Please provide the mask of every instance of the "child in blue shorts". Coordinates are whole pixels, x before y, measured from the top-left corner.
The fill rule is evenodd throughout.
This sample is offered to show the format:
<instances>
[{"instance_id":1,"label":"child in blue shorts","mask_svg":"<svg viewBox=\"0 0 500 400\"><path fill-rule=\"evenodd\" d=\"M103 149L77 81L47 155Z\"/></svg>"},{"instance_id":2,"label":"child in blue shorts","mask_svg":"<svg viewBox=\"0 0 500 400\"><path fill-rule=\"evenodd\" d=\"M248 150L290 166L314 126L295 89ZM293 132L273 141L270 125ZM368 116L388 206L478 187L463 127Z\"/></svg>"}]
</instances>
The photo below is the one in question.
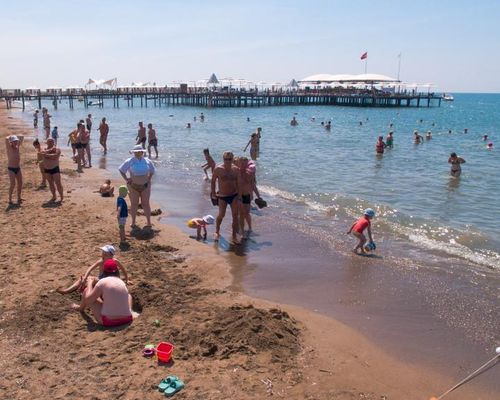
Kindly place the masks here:
<instances>
[{"instance_id":1,"label":"child in blue shorts","mask_svg":"<svg viewBox=\"0 0 500 400\"><path fill-rule=\"evenodd\" d=\"M123 185L119 187L119 195L117 199L117 214L120 237L121 243L126 243L125 228L126 221L128 216L128 205L124 198L128 195L128 191L127 186Z\"/></svg>"}]
</instances>

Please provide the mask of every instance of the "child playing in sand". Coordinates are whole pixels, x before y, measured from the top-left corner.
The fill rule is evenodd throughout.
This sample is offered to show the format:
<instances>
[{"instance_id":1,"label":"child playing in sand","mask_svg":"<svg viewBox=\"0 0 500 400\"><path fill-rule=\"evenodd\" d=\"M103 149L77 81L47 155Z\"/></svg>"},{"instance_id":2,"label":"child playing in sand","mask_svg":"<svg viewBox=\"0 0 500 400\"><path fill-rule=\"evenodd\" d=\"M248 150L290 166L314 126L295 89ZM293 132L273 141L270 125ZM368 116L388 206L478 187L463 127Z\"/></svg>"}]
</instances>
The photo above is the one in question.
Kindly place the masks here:
<instances>
[{"instance_id":1,"label":"child playing in sand","mask_svg":"<svg viewBox=\"0 0 500 400\"><path fill-rule=\"evenodd\" d=\"M121 244L126 242L125 230L125 226L128 215L128 206L124 198L128 195L128 191L127 186L123 185L119 187L119 195L117 199L117 214L120 237Z\"/></svg>"},{"instance_id":2,"label":"child playing in sand","mask_svg":"<svg viewBox=\"0 0 500 400\"><path fill-rule=\"evenodd\" d=\"M355 248L353 250L354 253L357 253L358 248L361 252L361 254L366 254L364 246L367 241L365 236L363 233L366 228L369 240L369 243L373 243L371 231L371 219L375 216L375 212L372 208L368 208L364 210L364 215L355 222L351 227L347 233L348 234L352 233L359 241Z\"/></svg>"},{"instance_id":3,"label":"child playing in sand","mask_svg":"<svg viewBox=\"0 0 500 400\"><path fill-rule=\"evenodd\" d=\"M86 282L92 271L99 267L99 277L94 279L93 286L100 279L110 276L119 276L120 269L123 273L125 278L125 283L129 283L128 274L126 270L118 260L114 258L116 251L112 245L106 245L100 248L102 257L89 267L83 276L76 280L72 285L65 289L63 288L58 288L56 292L63 294L71 293L79 288L81 292L85 287Z\"/></svg>"},{"instance_id":4,"label":"child playing in sand","mask_svg":"<svg viewBox=\"0 0 500 400\"><path fill-rule=\"evenodd\" d=\"M111 180L107 179L104 184L101 185L99 191L102 197L113 197L114 195L114 186L111 186Z\"/></svg>"},{"instance_id":5,"label":"child playing in sand","mask_svg":"<svg viewBox=\"0 0 500 400\"><path fill-rule=\"evenodd\" d=\"M214 224L215 220L213 216L209 215L207 215L201 218L193 218L188 221L187 224L188 227L197 229L197 240L201 240L201 231L203 228L203 240L207 240L207 233L206 226L209 225Z\"/></svg>"},{"instance_id":6,"label":"child playing in sand","mask_svg":"<svg viewBox=\"0 0 500 400\"><path fill-rule=\"evenodd\" d=\"M205 180L210 180L209 175L208 177L207 170L210 169L211 169L212 175L215 167L216 167L216 164L212 157L210 156L208 147L207 148L203 150L204 155L207 162L206 164L202 165L203 170L205 174L206 175Z\"/></svg>"}]
</instances>

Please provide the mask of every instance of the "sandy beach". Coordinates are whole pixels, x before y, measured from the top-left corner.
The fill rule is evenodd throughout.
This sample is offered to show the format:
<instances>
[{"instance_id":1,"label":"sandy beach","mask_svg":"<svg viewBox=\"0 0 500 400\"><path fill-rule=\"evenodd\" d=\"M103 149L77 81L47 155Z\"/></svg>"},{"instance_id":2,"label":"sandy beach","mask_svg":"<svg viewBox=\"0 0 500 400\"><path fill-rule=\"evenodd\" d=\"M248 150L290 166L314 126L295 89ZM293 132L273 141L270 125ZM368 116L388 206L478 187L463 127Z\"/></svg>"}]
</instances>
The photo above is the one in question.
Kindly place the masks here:
<instances>
[{"instance_id":1,"label":"sandy beach","mask_svg":"<svg viewBox=\"0 0 500 400\"><path fill-rule=\"evenodd\" d=\"M78 299L78 294L60 295L54 289L70 283L99 257L99 247L109 243L118 246L114 198L103 198L94 192L103 180L109 177L107 171L88 169L78 175L70 157L61 157L65 201L59 206L45 203L51 198L48 190L36 190L40 179L30 138L32 130L7 111L0 108L0 137L18 133L26 137L21 152L24 183L22 207L7 207L8 176L5 170L0 176L0 199L3 205L0 219L1 233L4 238L0 271L0 396L4 399L53 398L91 399L154 399L162 396L156 388L161 379L172 374L181 377L187 386L174 397L182 399L259 399L271 397L294 399L425 399L443 392L463 377L441 376L415 363L400 361L389 355L360 334L340 322L297 307L260 300L233 289L234 278L227 260L205 245L192 240L177 228L154 219L154 234L130 237L130 248L120 250L116 257L128 268L132 282L130 288L138 318L129 326L117 329L102 329L89 316L72 311L69 306ZM172 362L164 365L142 356L144 344L169 341L175 345ZM478 387L464 386L448 397L459 400L472 399L493 400L495 394L479 392ZM1 163L6 166L5 150L0 153ZM144 226L144 219L138 217L139 225Z\"/></svg>"}]
</instances>

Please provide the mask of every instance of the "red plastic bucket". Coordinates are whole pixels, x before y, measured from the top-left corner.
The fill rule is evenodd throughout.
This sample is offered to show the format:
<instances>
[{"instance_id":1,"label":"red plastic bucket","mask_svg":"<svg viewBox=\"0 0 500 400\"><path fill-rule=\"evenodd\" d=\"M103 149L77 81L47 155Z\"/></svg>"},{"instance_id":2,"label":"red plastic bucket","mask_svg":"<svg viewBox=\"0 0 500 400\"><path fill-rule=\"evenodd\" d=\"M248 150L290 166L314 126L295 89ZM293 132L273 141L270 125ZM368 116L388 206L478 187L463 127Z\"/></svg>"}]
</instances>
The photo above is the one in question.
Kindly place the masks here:
<instances>
[{"instance_id":1,"label":"red plastic bucket","mask_svg":"<svg viewBox=\"0 0 500 400\"><path fill-rule=\"evenodd\" d=\"M167 362L170 360L174 347L171 343L166 342L162 342L160 343L159 343L156 349L156 354L159 361L163 362Z\"/></svg>"}]
</instances>

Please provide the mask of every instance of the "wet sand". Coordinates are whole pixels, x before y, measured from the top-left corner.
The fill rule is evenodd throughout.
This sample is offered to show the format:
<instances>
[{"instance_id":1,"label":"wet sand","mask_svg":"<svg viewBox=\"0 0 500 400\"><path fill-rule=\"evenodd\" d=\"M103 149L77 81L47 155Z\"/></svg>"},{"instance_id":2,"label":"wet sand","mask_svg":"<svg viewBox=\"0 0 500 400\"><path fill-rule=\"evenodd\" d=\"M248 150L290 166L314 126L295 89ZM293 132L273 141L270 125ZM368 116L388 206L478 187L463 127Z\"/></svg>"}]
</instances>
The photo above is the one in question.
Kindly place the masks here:
<instances>
[{"instance_id":1,"label":"wet sand","mask_svg":"<svg viewBox=\"0 0 500 400\"><path fill-rule=\"evenodd\" d=\"M290 248L261 229L256 254L264 259L244 261L244 249L198 243L177 227L155 221L155 236L131 237L130 248L119 252L118 258L130 268L135 308L141 316L128 328L104 331L85 317L68 309L72 301L77 301L77 295L62 296L54 292L55 288L76 278L99 254L94 250L101 244L117 241L116 221L112 212L114 199L105 199L92 192L110 172L89 169L79 176L71 171L75 165L66 157L63 161L63 182L67 199L60 207L42 207L50 195L45 191L35 191L35 184L39 178L32 149L27 140L22 151L25 202L20 208L4 209L0 221L4 241L0 274L0 382L0 397L22 399L36 396L40 398L159 398L154 386L165 376L172 373L183 378L187 385L176 397L181 399L264 398L272 395L295 399L338 399L425 398L443 391L456 380L455 374L440 375L417 363L402 362L342 323L298 307L251 298L233 289L246 282L266 265L279 272L280 263L271 257L265 258L267 249L278 250L285 257ZM173 363L162 365L141 356L142 345L170 339L176 346ZM182 209L202 201L185 192L174 204L166 204L163 221L181 227ZM30 131L0 109L1 136L22 131L29 135ZM471 385L456 392L455 399L493 399L490 392ZM6 173L0 177L0 198L6 202ZM162 204L162 187L155 188L155 198ZM284 293L277 284L270 292L280 295ZM229 257L220 257L227 249L234 250ZM311 257L304 255L303 262L311 266ZM290 278L280 286L292 287ZM237 279L234 284L229 270L234 272ZM159 329L153 323L155 319L161 320ZM305 278L300 284L306 289L308 283ZM280 282L277 276L268 282ZM5 156L3 152L0 161L5 164Z\"/></svg>"}]
</instances>

